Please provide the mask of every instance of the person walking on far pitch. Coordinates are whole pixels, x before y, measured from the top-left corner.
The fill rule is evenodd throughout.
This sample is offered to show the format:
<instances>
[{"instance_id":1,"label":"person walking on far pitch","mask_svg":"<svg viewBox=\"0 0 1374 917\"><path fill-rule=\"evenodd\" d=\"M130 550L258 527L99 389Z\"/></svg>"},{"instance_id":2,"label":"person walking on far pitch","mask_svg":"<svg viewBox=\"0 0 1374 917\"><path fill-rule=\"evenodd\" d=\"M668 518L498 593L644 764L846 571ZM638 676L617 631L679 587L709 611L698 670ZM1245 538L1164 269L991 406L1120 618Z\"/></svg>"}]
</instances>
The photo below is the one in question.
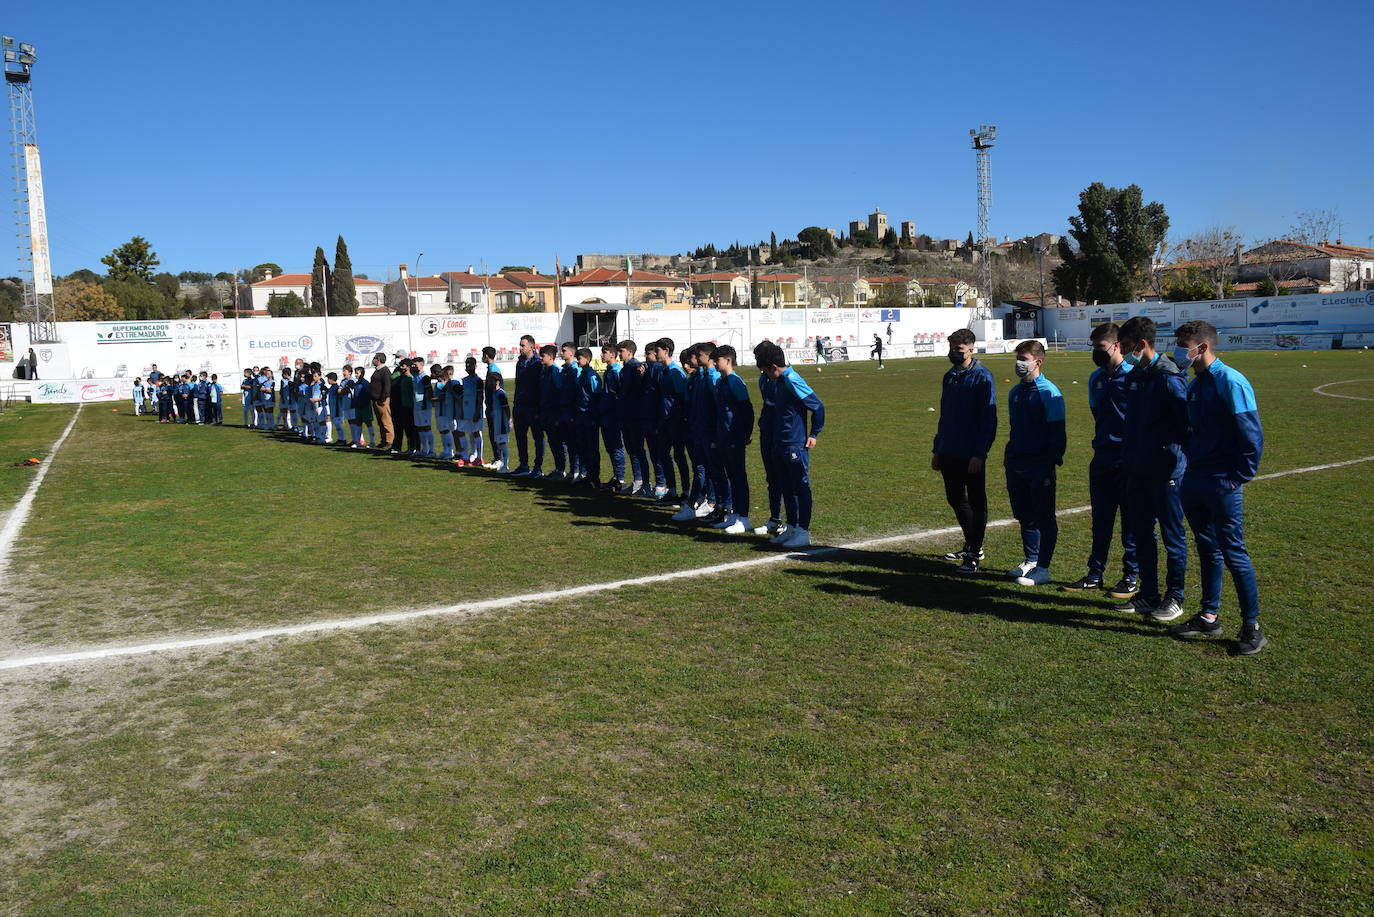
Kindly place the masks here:
<instances>
[{"instance_id":1,"label":"person walking on far pitch","mask_svg":"<svg viewBox=\"0 0 1374 917\"><path fill-rule=\"evenodd\" d=\"M959 573L976 574L984 555L983 546L988 514L987 505L985 462L997 432L997 395L992 373L973 356L977 337L968 329L959 329L948 335L949 359L953 366L943 377L940 412L930 466L942 475L947 499L963 532L964 542L962 549L944 554L946 559L960 561Z\"/></svg>"},{"instance_id":2,"label":"person walking on far pitch","mask_svg":"<svg viewBox=\"0 0 1374 917\"><path fill-rule=\"evenodd\" d=\"M1257 475L1264 440L1255 394L1247 378L1215 356L1218 337L1215 327L1205 321L1192 321L1178 327L1173 358L1180 367L1192 367L1195 377L1186 390L1190 435L1185 451L1189 460L1180 491L1182 507L1195 538L1201 569L1202 594L1201 611L1184 623L1169 628L1174 637L1214 636L1222 632L1219 618L1223 564L1231 573L1240 605L1242 620L1235 651L1243 656L1258 653L1268 642L1260 627L1258 588L1253 564L1243 537L1243 486Z\"/></svg>"},{"instance_id":3,"label":"person walking on far pitch","mask_svg":"<svg viewBox=\"0 0 1374 917\"><path fill-rule=\"evenodd\" d=\"M883 354L883 342L880 334L874 334L873 338L874 342L870 352L870 359L876 358L878 362L878 369L884 369Z\"/></svg>"}]
</instances>

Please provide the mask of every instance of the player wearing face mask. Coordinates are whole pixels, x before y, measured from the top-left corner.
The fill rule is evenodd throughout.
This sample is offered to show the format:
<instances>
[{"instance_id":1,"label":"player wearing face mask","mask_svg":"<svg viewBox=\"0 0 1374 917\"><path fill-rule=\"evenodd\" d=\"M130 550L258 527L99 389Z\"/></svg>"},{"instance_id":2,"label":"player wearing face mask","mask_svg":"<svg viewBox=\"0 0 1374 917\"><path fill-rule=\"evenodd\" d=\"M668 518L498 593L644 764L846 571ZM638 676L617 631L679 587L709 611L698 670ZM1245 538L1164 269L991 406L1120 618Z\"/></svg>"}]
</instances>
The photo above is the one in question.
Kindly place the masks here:
<instances>
[{"instance_id":1,"label":"player wearing face mask","mask_svg":"<svg viewBox=\"0 0 1374 917\"><path fill-rule=\"evenodd\" d=\"M1104 589L1104 576L1118 510L1121 516L1122 579L1107 592L1113 599L1130 600L1138 591L1138 566L1123 498L1124 484L1122 453L1126 419L1126 388L1132 367L1124 362L1118 340L1119 327L1114 323L1105 323L1094 329L1091 335L1093 360L1096 366L1088 381L1088 405L1094 419L1093 457L1089 467L1089 484L1092 538L1087 575L1076 582L1061 587L1068 591Z\"/></svg>"},{"instance_id":2,"label":"player wearing face mask","mask_svg":"<svg viewBox=\"0 0 1374 917\"><path fill-rule=\"evenodd\" d=\"M1171 621L1182 614L1187 556L1187 549L1179 487L1188 463L1183 450L1189 428L1184 375L1170 355L1154 351L1156 327L1150 318L1138 315L1122 325L1117 336L1125 361L1133 366L1126 383L1126 411L1122 450L1126 490L1126 517L1131 529L1139 567L1139 593L1131 600L1115 607L1147 615L1158 621ZM1163 591L1159 583L1157 545L1154 530L1157 522L1166 553L1166 576Z\"/></svg>"},{"instance_id":3,"label":"player wearing face mask","mask_svg":"<svg viewBox=\"0 0 1374 917\"><path fill-rule=\"evenodd\" d=\"M953 366L943 377L939 419L930 466L941 473L948 503L954 511L964 537L963 549L945 554L946 559L962 561L958 571L965 574L976 574L983 557L983 543L987 522L987 508L985 462L997 431L997 395L992 373L973 356L977 338L969 329L958 329L948 336L949 358Z\"/></svg>"},{"instance_id":4,"label":"player wearing face mask","mask_svg":"<svg viewBox=\"0 0 1374 917\"><path fill-rule=\"evenodd\" d=\"M1021 586L1045 585L1050 582L1050 569L1057 541L1058 529L1055 512L1056 496L1056 467L1062 463L1066 447L1065 404L1059 389L1042 373L1045 357L1044 345L1035 340L1020 342L1016 349L1015 373L1020 381L1009 393L1008 406L1010 432L1004 457L1007 488L1013 514L1021 527L1024 561L1006 574Z\"/></svg>"},{"instance_id":5,"label":"player wearing face mask","mask_svg":"<svg viewBox=\"0 0 1374 917\"><path fill-rule=\"evenodd\" d=\"M1255 477L1263 450L1263 436L1255 393L1246 377L1216 357L1217 331L1210 323L1195 320L1178 327L1174 361L1191 367L1195 375L1186 392L1190 434L1186 449L1189 464L1180 489L1182 507L1195 538L1201 569L1202 594L1201 611L1184 623L1169 628L1175 637L1216 636L1223 630L1219 619L1223 564L1232 575L1243 621L1237 640L1236 653L1246 655L1257 653L1268 643L1259 626L1259 598L1254 567L1245 543L1243 524L1243 485Z\"/></svg>"}]
</instances>

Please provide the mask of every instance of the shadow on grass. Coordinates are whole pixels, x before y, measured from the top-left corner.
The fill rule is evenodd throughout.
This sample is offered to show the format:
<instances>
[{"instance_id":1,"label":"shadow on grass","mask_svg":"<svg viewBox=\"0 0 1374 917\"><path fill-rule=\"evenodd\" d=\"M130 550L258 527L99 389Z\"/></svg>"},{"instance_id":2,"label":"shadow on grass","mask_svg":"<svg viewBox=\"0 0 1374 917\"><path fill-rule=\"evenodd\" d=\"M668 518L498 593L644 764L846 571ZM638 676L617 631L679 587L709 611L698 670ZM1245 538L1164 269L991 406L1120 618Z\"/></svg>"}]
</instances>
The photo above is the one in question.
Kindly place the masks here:
<instances>
[{"instance_id":1,"label":"shadow on grass","mask_svg":"<svg viewBox=\"0 0 1374 917\"><path fill-rule=\"evenodd\" d=\"M955 573L953 565L941 558L898 551L835 549L813 555L809 563L788 567L785 574L810 581L813 589L830 595L871 597L886 602L965 615L987 615L1009 621L1116 632L1149 637L1168 637L1165 630L1136 616L1111 611L1108 601L1095 595L1060 591L1056 586L1027 588L1011 586L998 572L985 572L968 577Z\"/></svg>"}]
</instances>

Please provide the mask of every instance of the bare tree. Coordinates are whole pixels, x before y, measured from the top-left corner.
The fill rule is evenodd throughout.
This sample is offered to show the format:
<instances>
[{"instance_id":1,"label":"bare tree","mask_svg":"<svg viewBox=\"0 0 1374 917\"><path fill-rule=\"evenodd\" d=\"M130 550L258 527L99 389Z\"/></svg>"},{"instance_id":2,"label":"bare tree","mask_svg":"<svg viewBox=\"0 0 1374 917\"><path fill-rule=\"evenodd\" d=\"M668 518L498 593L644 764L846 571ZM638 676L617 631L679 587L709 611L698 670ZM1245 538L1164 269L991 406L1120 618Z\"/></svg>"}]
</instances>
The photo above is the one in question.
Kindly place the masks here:
<instances>
[{"instance_id":1,"label":"bare tree","mask_svg":"<svg viewBox=\"0 0 1374 917\"><path fill-rule=\"evenodd\" d=\"M1234 273L1237 253L1242 243L1241 237L1233 227L1214 226L1203 230L1182 240L1174 249L1177 265L1196 268L1213 288L1216 298L1225 297L1225 286Z\"/></svg>"},{"instance_id":2,"label":"bare tree","mask_svg":"<svg viewBox=\"0 0 1374 917\"><path fill-rule=\"evenodd\" d=\"M1336 209L1311 209L1295 213L1293 223L1288 232L1287 238L1294 241L1311 245L1327 244L1331 239L1340 237L1343 224Z\"/></svg>"}]
</instances>

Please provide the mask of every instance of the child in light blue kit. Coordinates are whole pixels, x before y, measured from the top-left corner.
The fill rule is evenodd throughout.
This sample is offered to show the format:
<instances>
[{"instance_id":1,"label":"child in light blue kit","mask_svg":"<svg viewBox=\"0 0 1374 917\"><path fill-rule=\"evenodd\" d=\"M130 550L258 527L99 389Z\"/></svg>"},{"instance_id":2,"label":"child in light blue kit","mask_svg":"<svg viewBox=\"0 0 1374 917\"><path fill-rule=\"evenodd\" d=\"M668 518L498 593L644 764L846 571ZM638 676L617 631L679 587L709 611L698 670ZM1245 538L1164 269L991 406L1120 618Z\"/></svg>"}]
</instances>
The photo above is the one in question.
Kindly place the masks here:
<instances>
[{"instance_id":1,"label":"child in light blue kit","mask_svg":"<svg viewBox=\"0 0 1374 917\"><path fill-rule=\"evenodd\" d=\"M137 377L133 380L132 392L133 410L134 416L139 416L145 411L143 410L145 395L145 390L141 378Z\"/></svg>"},{"instance_id":2,"label":"child in light blue kit","mask_svg":"<svg viewBox=\"0 0 1374 917\"><path fill-rule=\"evenodd\" d=\"M508 443L513 424L509 403L503 385L503 377L492 362L488 367L485 383L488 405L488 419L489 433L494 453L494 460L491 467L500 473L510 473Z\"/></svg>"}]
</instances>

